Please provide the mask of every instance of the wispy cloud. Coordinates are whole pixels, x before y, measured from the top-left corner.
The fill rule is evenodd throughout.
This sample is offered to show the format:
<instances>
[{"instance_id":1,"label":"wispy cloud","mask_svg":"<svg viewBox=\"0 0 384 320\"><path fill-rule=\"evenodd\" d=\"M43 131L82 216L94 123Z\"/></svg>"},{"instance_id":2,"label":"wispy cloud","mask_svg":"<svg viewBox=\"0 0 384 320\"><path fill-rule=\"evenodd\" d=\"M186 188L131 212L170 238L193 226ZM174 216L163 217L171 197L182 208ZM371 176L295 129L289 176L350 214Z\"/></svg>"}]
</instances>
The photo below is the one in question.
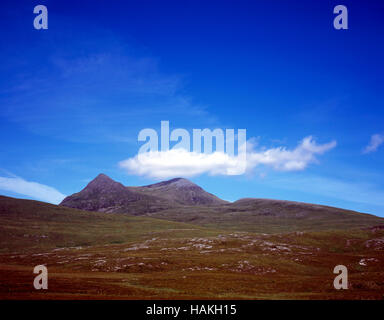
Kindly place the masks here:
<instances>
[{"instance_id":1,"label":"wispy cloud","mask_svg":"<svg viewBox=\"0 0 384 320\"><path fill-rule=\"evenodd\" d=\"M203 154L194 152L190 152L184 149L172 149L167 151L155 151L144 153L120 162L119 166L131 174L156 178L167 178L181 176L187 177L199 175L206 173L210 175L228 175L237 170L238 167L242 165L242 160L235 156L231 156L222 152L215 152L208 154ZM263 148L257 152L253 143L248 141L247 145L246 168L248 172L261 165L269 167L277 171L296 171L303 170L311 163L316 162L316 155L320 155L330 150L336 146L336 141L318 145L311 136L303 139L296 148L292 150L282 147L267 149Z\"/></svg>"},{"instance_id":2,"label":"wispy cloud","mask_svg":"<svg viewBox=\"0 0 384 320\"><path fill-rule=\"evenodd\" d=\"M55 204L60 203L65 197L65 195L55 189L55 188L35 182L27 181L19 177L14 176L10 177L0 177L0 190L4 190L16 193L34 198L40 200Z\"/></svg>"},{"instance_id":3,"label":"wispy cloud","mask_svg":"<svg viewBox=\"0 0 384 320\"><path fill-rule=\"evenodd\" d=\"M275 170L280 171L295 171L304 170L309 164L317 161L316 155L320 155L332 149L336 146L336 140L325 144L317 144L311 135L304 138L296 148L291 151L284 147L273 148L258 152L252 151L247 154L247 165L250 169L260 165L265 165L271 167Z\"/></svg>"},{"instance_id":4,"label":"wispy cloud","mask_svg":"<svg viewBox=\"0 0 384 320\"><path fill-rule=\"evenodd\" d=\"M375 134L371 136L371 138L369 144L364 148L363 153L369 153L377 151L378 147L384 143L384 135L380 134Z\"/></svg>"},{"instance_id":5,"label":"wispy cloud","mask_svg":"<svg viewBox=\"0 0 384 320\"><path fill-rule=\"evenodd\" d=\"M36 134L73 142L98 143L125 141L127 137L135 136L141 127L154 125L170 115L176 120L201 121L206 122L215 118L207 112L206 107L195 103L191 97L185 93L182 75L162 71L157 58L150 56L144 57L136 54L126 47L125 42L118 37L100 31L89 40L97 40L97 47L77 35L74 39L68 39L57 45L59 50L47 49L46 56L46 68L21 70L23 77L11 75L7 91L0 95L0 116L23 127ZM70 45L75 51L82 52L74 56L66 54L66 48ZM34 66L35 55L29 54L31 60L27 65Z\"/></svg>"}]
</instances>

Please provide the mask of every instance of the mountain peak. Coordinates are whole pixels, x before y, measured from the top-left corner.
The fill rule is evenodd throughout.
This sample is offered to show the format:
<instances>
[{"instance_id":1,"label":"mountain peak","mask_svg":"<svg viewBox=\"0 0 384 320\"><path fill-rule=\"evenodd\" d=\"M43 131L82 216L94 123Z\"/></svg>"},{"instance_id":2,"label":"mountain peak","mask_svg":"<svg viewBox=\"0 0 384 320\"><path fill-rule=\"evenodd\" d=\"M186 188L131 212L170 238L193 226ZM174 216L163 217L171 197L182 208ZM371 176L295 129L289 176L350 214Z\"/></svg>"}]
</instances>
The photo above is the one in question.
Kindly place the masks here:
<instances>
[{"instance_id":1,"label":"mountain peak","mask_svg":"<svg viewBox=\"0 0 384 320\"><path fill-rule=\"evenodd\" d=\"M173 203L181 204L186 205L219 205L227 203L227 202L207 192L199 186L189 180L184 178L178 177L165 181L145 186L138 188L143 192L167 199Z\"/></svg>"},{"instance_id":2,"label":"mountain peak","mask_svg":"<svg viewBox=\"0 0 384 320\"><path fill-rule=\"evenodd\" d=\"M102 190L114 188L118 187L119 188L124 188L124 186L110 178L110 177L102 173L99 174L99 175L90 182L88 184L85 188L84 190L90 190L88 189L96 190L94 189L101 190Z\"/></svg>"},{"instance_id":3,"label":"mountain peak","mask_svg":"<svg viewBox=\"0 0 384 320\"><path fill-rule=\"evenodd\" d=\"M167 181L171 184L177 187L196 187L200 188L199 186L187 179L183 178L177 178Z\"/></svg>"},{"instance_id":4,"label":"mountain peak","mask_svg":"<svg viewBox=\"0 0 384 320\"><path fill-rule=\"evenodd\" d=\"M67 197L62 201L61 205L68 207L92 211L102 211L111 212L123 206L139 200L140 196L127 188L120 183L115 181L106 175L101 173L89 183L84 189L79 192Z\"/></svg>"},{"instance_id":5,"label":"mountain peak","mask_svg":"<svg viewBox=\"0 0 384 320\"><path fill-rule=\"evenodd\" d=\"M110 177L103 173L101 173L97 175L93 180L114 180L110 178Z\"/></svg>"},{"instance_id":6,"label":"mountain peak","mask_svg":"<svg viewBox=\"0 0 384 320\"><path fill-rule=\"evenodd\" d=\"M179 188L186 187L196 187L201 188L194 183L189 180L184 178L178 177L179 178L174 178L169 180L153 184L145 186L145 188L156 188L168 186L173 187L181 187Z\"/></svg>"}]
</instances>

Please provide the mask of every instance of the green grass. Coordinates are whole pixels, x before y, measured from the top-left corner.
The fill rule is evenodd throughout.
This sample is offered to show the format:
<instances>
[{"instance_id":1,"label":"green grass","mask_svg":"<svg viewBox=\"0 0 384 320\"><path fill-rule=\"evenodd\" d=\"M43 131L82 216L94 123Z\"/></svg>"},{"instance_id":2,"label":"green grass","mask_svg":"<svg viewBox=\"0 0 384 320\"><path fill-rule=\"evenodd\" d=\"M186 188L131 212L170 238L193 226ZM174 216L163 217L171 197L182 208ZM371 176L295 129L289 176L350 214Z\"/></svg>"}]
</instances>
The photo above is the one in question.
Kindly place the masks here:
<instances>
[{"instance_id":1,"label":"green grass","mask_svg":"<svg viewBox=\"0 0 384 320\"><path fill-rule=\"evenodd\" d=\"M211 230L197 226L183 223L168 221L146 217L137 217L121 214L109 214L77 210L29 200L17 200L0 196L0 244L1 252L19 252L52 248L104 245L109 244L118 244L145 239L151 237L165 237L172 233L172 238L184 237L189 235L196 236L207 236L217 234L218 231Z\"/></svg>"},{"instance_id":2,"label":"green grass","mask_svg":"<svg viewBox=\"0 0 384 320\"><path fill-rule=\"evenodd\" d=\"M258 233L283 233L297 231L315 231L338 230L348 230L352 228L361 228L384 224L384 219L372 215L359 213L340 209L330 208L334 211L328 212L327 207L322 207L317 211L312 212L308 208L303 217L298 217L295 215L294 208L288 210L285 208L275 208L276 212L268 215L261 214L256 207L253 212L251 207L239 208L233 208L229 206L222 207L184 207L176 209L165 210L152 215L154 217L165 220L180 221L209 228L236 231L242 231Z\"/></svg>"}]
</instances>

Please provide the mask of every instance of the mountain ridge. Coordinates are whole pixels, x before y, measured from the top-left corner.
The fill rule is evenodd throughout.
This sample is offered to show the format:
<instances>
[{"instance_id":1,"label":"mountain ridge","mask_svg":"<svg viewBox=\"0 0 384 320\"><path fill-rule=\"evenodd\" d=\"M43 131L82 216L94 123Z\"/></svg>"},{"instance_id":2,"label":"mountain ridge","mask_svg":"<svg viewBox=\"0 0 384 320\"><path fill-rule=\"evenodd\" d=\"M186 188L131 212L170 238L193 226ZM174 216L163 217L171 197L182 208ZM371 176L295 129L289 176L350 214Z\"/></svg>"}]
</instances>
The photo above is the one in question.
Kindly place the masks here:
<instances>
[{"instance_id":1,"label":"mountain ridge","mask_svg":"<svg viewBox=\"0 0 384 320\"><path fill-rule=\"evenodd\" d=\"M207 192L199 186L184 178L176 178L144 186L127 187L101 173L82 190L64 199L60 206L64 206L84 210L111 213L121 213L131 215L148 216L164 220L191 223L207 227L220 227L253 232L285 232L293 230L317 230L338 229L370 226L384 223L384 219L373 215L334 207L293 201L255 198L243 198L231 203L223 200Z\"/></svg>"},{"instance_id":2,"label":"mountain ridge","mask_svg":"<svg viewBox=\"0 0 384 320\"><path fill-rule=\"evenodd\" d=\"M228 203L207 192L197 185L190 181L184 178L175 178L170 180L144 186L127 186L115 181L106 175L101 173L79 192L66 197L59 205L63 206L91 211L97 211L115 213L129 213L137 215L159 211L185 205L220 205Z\"/></svg>"},{"instance_id":3,"label":"mountain ridge","mask_svg":"<svg viewBox=\"0 0 384 320\"><path fill-rule=\"evenodd\" d=\"M141 214L129 213L122 211L113 212L113 217L117 216L142 216L139 218L154 218L165 221L186 223L212 230L228 230L242 232L263 233L272 234L303 231L320 231L343 230L371 228L384 228L384 218L368 214L330 207L316 206L312 209L304 206L301 212L295 206L281 207L270 207L267 201L261 208L243 206L239 207L228 204L220 206L181 206L161 210L147 211ZM57 219L64 221L76 220L76 214L80 214L80 219L86 218L91 224L93 217L98 220L101 214L106 218L112 214L105 209L98 212L56 205L34 200L20 199L3 196L0 196L0 217L4 214L17 220L22 215L27 214L32 217L36 215L42 217L47 215L47 222L51 221L54 216L58 215ZM279 204L278 200L273 202Z\"/></svg>"}]
</instances>

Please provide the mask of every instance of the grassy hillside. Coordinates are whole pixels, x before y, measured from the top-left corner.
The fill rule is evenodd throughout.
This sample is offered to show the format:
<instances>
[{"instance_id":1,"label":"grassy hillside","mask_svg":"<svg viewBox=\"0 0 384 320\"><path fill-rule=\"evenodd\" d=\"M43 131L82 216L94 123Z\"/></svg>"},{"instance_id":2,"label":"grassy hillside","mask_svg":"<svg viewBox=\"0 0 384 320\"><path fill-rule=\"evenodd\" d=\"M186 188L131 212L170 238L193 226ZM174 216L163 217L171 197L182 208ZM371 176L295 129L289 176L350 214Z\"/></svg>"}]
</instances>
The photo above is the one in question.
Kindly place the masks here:
<instances>
[{"instance_id":1,"label":"grassy hillside","mask_svg":"<svg viewBox=\"0 0 384 320\"><path fill-rule=\"evenodd\" d=\"M157 235L171 233L174 238L191 234L195 236L204 236L214 234L218 232L197 226L181 223L143 217L137 217L120 214L110 214L84 211L58 206L36 201L17 199L0 196L0 252L19 252L52 248L100 245L122 243L143 239Z\"/></svg>"},{"instance_id":2,"label":"grassy hillside","mask_svg":"<svg viewBox=\"0 0 384 320\"><path fill-rule=\"evenodd\" d=\"M227 205L216 207L183 207L175 209L170 209L150 214L150 216L163 219L190 223L210 228L218 228L223 230L244 231L260 233L275 233L299 231L345 230L353 228L358 228L367 227L384 224L384 219L376 216L332 207L302 203L285 201L262 199L245 199Z\"/></svg>"},{"instance_id":3,"label":"grassy hillside","mask_svg":"<svg viewBox=\"0 0 384 320\"><path fill-rule=\"evenodd\" d=\"M207 228L192 224L173 222L146 217L80 211L39 202L0 197L0 299L228 299L380 299L384 297L384 226L336 231L296 232L270 234ZM49 269L49 289L45 291L33 290L33 267L44 263ZM350 290L339 291L333 288L333 268L339 264L348 266ZM228 222L227 228L231 229L229 221L217 222L222 227ZM237 228L245 227L246 223L238 221Z\"/></svg>"}]
</instances>

